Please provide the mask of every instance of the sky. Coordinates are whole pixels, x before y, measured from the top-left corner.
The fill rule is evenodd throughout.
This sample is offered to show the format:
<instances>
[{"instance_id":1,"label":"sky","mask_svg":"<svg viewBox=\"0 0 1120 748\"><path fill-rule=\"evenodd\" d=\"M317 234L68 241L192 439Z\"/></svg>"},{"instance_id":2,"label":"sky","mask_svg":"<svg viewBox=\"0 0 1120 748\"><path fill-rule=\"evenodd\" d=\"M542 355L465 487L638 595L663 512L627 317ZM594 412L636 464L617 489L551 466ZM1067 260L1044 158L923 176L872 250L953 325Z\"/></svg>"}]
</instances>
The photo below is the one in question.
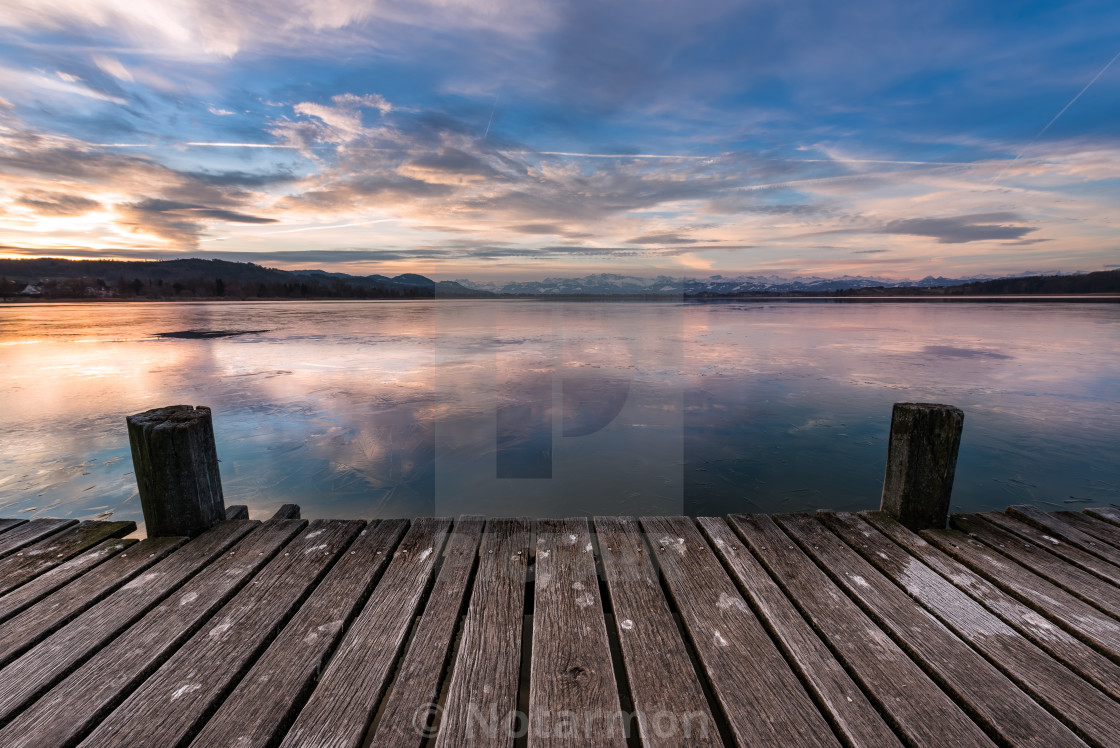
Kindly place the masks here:
<instances>
[{"instance_id":1,"label":"sky","mask_svg":"<svg viewBox=\"0 0 1120 748\"><path fill-rule=\"evenodd\" d=\"M1072 1L726 0L374 0L238 0L0 0L0 257L145 258L205 257L362 274L418 272L439 279L534 279L608 272L642 276L794 275L910 278L1088 271L1120 267L1120 8L1114 0Z\"/></svg>"}]
</instances>

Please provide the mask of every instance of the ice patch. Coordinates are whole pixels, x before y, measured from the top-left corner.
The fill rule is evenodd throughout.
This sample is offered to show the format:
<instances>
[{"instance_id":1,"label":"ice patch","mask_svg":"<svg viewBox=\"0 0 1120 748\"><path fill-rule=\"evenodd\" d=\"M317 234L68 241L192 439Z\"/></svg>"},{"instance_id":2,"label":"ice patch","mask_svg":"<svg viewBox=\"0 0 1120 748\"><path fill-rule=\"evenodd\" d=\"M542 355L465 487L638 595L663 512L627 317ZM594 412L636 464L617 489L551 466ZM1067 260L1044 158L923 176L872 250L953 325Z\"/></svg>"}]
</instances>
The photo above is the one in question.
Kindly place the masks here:
<instances>
[{"instance_id":1,"label":"ice patch","mask_svg":"<svg viewBox=\"0 0 1120 748\"><path fill-rule=\"evenodd\" d=\"M429 556L430 556L433 551L434 550L430 547L425 550L419 555L419 561L422 562Z\"/></svg>"},{"instance_id":2,"label":"ice patch","mask_svg":"<svg viewBox=\"0 0 1120 748\"><path fill-rule=\"evenodd\" d=\"M719 630L715 630L713 639L716 645L720 647L727 647L729 643L721 634Z\"/></svg>"},{"instance_id":3,"label":"ice patch","mask_svg":"<svg viewBox=\"0 0 1120 748\"><path fill-rule=\"evenodd\" d=\"M623 630L629 631L633 629L634 625L633 621L629 619L624 619L620 625Z\"/></svg>"},{"instance_id":4,"label":"ice patch","mask_svg":"<svg viewBox=\"0 0 1120 748\"><path fill-rule=\"evenodd\" d=\"M857 575L853 575L849 578L856 584L862 587L866 588L870 588L872 586L861 576Z\"/></svg>"},{"instance_id":5,"label":"ice patch","mask_svg":"<svg viewBox=\"0 0 1120 748\"><path fill-rule=\"evenodd\" d=\"M187 605L191 603L198 598L198 593L192 591L182 595L179 602L179 606L183 606Z\"/></svg>"}]
</instances>

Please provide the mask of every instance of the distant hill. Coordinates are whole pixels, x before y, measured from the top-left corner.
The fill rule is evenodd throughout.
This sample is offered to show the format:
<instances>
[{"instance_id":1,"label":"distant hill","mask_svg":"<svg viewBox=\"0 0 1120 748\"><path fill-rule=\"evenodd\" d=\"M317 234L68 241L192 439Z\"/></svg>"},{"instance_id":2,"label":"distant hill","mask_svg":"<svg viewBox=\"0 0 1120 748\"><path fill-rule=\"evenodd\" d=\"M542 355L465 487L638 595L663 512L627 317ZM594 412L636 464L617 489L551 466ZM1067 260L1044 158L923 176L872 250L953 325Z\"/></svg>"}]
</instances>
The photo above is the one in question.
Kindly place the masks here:
<instances>
[{"instance_id":1,"label":"distant hill","mask_svg":"<svg viewBox=\"0 0 1120 748\"><path fill-rule=\"evenodd\" d=\"M1017 277L951 279L931 276L917 281L898 281L864 276L818 277L742 276L711 276L707 278L637 277L605 273L573 278L558 278L501 284L460 281L436 281L417 274L357 276L321 270L288 271L246 263L194 258L159 261L70 260L58 259L0 260L0 294L6 298L20 296L31 285L33 295L49 299L114 297L173 300L207 298L478 298L502 296L528 297L731 298L789 296L863 297L892 296L938 297L980 295L1055 295L1120 293L1120 269L1070 275L1036 275Z\"/></svg>"},{"instance_id":2,"label":"distant hill","mask_svg":"<svg viewBox=\"0 0 1120 748\"><path fill-rule=\"evenodd\" d=\"M1075 295L1120 293L1120 270L1107 270L1074 275L1027 276L977 281L944 287L928 288L871 287L836 291L833 296L976 296L1019 295Z\"/></svg>"},{"instance_id":3,"label":"distant hill","mask_svg":"<svg viewBox=\"0 0 1120 748\"><path fill-rule=\"evenodd\" d=\"M416 298L489 296L488 292L465 288L454 282L436 282L421 275L407 274L391 278L379 275L355 276L318 270L290 271L263 267L256 264L192 258L160 261L73 260L53 259L0 260L0 291L5 297L18 295L29 285L34 286L40 298L95 298L100 297L160 299L225 298Z\"/></svg>"}]
</instances>

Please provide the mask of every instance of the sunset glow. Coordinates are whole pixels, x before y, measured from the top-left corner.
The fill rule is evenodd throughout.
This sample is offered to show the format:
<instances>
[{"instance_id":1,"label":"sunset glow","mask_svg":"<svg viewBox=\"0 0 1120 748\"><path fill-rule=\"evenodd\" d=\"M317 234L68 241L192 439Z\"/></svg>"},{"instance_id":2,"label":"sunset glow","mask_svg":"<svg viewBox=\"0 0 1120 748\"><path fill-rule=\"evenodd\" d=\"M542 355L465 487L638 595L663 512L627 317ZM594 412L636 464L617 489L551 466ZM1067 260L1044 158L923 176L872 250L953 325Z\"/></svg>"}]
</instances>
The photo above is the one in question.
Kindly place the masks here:
<instances>
[{"instance_id":1,"label":"sunset glow","mask_svg":"<svg viewBox=\"0 0 1120 748\"><path fill-rule=\"evenodd\" d=\"M1113 3L978 3L788 2L632 3L534 0L272 3L14 0L0 18L0 257L220 258L280 267L486 280L613 272L635 275L845 274L900 278L1099 270L1120 265L1120 61L1120 7Z\"/></svg>"}]
</instances>

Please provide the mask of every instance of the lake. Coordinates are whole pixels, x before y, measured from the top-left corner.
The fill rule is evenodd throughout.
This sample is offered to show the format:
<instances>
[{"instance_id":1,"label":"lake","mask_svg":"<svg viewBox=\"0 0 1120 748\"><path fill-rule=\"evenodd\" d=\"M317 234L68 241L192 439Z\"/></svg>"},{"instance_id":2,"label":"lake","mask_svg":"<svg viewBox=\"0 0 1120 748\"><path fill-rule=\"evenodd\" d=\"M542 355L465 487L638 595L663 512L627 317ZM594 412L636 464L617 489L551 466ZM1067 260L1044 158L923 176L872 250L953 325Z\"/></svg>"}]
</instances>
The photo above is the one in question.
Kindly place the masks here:
<instances>
[{"instance_id":1,"label":"lake","mask_svg":"<svg viewBox=\"0 0 1120 748\"><path fill-rule=\"evenodd\" d=\"M0 304L0 516L141 519L124 420L126 415L169 404L211 406L227 504L248 504L255 518L291 501L311 517L365 518L480 513L488 515L713 514L878 507L892 402L941 402L963 408L965 419L952 511L990 510L1025 502L1049 509L1120 503L1120 304L1092 303L581 302L536 300L469 301L426 301ZM218 337L165 336L186 331L241 334Z\"/></svg>"}]
</instances>

